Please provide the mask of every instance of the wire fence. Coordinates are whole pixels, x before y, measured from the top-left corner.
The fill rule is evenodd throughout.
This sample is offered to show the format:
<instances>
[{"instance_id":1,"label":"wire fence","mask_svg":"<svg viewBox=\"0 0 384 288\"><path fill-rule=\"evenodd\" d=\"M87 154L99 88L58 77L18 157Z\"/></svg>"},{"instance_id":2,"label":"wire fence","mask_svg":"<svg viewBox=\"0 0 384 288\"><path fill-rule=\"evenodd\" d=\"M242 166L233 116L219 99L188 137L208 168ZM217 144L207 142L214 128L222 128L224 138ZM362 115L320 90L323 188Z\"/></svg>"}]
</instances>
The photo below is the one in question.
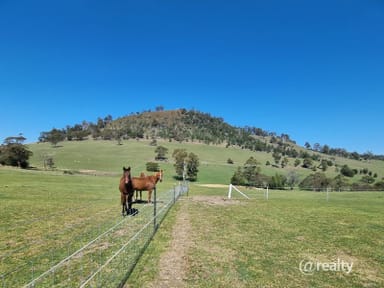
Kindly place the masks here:
<instances>
[{"instance_id":1,"label":"wire fence","mask_svg":"<svg viewBox=\"0 0 384 288\"><path fill-rule=\"evenodd\" d=\"M63 244L59 247L53 247L32 259L25 256L27 260L19 263L14 270L5 272L0 275L0 287L103 287L120 287L125 283L148 244L168 211L182 194L188 193L188 183L180 183L166 192L154 193L154 203L141 206L137 215L107 221L97 227L74 236L68 243ZM2 261L10 261L15 254L28 254L28 250L21 250L3 256ZM54 232L50 237L58 237Z\"/></svg>"},{"instance_id":2,"label":"wire fence","mask_svg":"<svg viewBox=\"0 0 384 288\"><path fill-rule=\"evenodd\" d=\"M308 187L301 187L297 186L289 187L275 187L271 188L267 186L258 187L252 186L236 186L232 184L229 184L227 197L230 198L262 199L268 200L277 192L286 192L288 196L289 192L297 192L299 191L304 192L308 192L308 195L311 195L311 192L322 194L326 194L326 200L328 201L330 197L331 193L335 195L340 194L343 192L350 192L354 193L365 192L373 192L384 193L384 189L357 189L334 187L330 186L326 187L316 187L312 186Z\"/></svg>"}]
</instances>

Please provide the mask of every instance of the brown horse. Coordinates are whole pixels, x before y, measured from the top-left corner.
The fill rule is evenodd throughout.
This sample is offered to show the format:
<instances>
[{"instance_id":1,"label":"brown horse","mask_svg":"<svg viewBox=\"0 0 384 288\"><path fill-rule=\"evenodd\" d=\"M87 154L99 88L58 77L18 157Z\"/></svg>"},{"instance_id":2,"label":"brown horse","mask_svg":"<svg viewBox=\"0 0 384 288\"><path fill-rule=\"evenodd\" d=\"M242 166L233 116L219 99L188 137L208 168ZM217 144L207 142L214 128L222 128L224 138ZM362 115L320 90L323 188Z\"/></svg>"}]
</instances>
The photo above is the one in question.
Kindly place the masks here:
<instances>
[{"instance_id":1,"label":"brown horse","mask_svg":"<svg viewBox=\"0 0 384 288\"><path fill-rule=\"evenodd\" d=\"M119 188L121 196L122 211L122 215L129 215L134 214L138 211L136 209L132 209L132 199L134 191L133 186L131 174L131 168L129 167L127 168L123 167L123 175L120 179Z\"/></svg>"},{"instance_id":2,"label":"brown horse","mask_svg":"<svg viewBox=\"0 0 384 288\"><path fill-rule=\"evenodd\" d=\"M143 177L132 177L132 180L133 190L140 191L148 191L148 203L151 203L151 196L152 192L156 187L156 185L158 181L162 182L163 172L163 170L160 170L160 171L153 175L151 175Z\"/></svg>"},{"instance_id":3,"label":"brown horse","mask_svg":"<svg viewBox=\"0 0 384 288\"><path fill-rule=\"evenodd\" d=\"M142 190L135 190L136 194L135 195L135 200L136 202L140 201L141 203L142 199ZM141 178L146 177L145 173L143 172L141 172L139 177ZM140 200L138 196L138 195L140 192Z\"/></svg>"}]
</instances>

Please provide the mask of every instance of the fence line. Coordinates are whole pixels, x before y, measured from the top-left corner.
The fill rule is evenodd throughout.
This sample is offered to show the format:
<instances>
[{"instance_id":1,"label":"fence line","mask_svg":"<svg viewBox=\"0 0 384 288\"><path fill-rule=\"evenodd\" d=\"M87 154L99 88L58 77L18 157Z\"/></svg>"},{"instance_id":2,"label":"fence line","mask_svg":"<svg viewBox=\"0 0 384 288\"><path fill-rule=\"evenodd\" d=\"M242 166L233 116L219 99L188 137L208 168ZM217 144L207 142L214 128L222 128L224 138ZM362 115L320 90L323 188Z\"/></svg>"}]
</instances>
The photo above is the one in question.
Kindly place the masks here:
<instances>
[{"instance_id":1,"label":"fence line","mask_svg":"<svg viewBox=\"0 0 384 288\"><path fill-rule=\"evenodd\" d=\"M229 184L227 198L230 199L233 197L233 191L235 191L243 197L249 199L264 198L262 199L268 200L271 192L273 196L275 191L279 191L289 193L292 191L294 192L299 191L311 193L325 193L326 201L329 201L331 194L336 193L349 192L353 193L364 192L374 192L383 193L383 190L365 190L341 189L330 186L326 187L311 187L313 186L305 187L301 187L297 186L289 187L286 186L282 187L276 187L270 188L268 185L259 187L255 186L239 186L245 190L241 191L234 184ZM238 197L240 195L235 195Z\"/></svg>"},{"instance_id":2,"label":"fence line","mask_svg":"<svg viewBox=\"0 0 384 288\"><path fill-rule=\"evenodd\" d=\"M56 286L65 287L79 287L114 287L123 285L127 279L155 233L159 225L169 210L181 195L188 192L188 185L185 181L165 192L158 193L153 205L145 205L139 210L139 214L133 217L127 217L108 227L103 224L84 233L77 234L76 239L63 245L58 246L44 254L20 264L15 270L0 275L0 287L4 288L9 287L52 287ZM58 259L62 254L70 255L64 258ZM86 240L86 245L82 244L84 238L91 238Z\"/></svg>"},{"instance_id":3,"label":"fence line","mask_svg":"<svg viewBox=\"0 0 384 288\"><path fill-rule=\"evenodd\" d=\"M96 237L96 238L89 242L81 248L76 251L69 256L64 259L37 277L27 284L22 287L27 287L34 286L34 283L49 273L53 271L62 265L73 257L78 254L84 250L99 239L113 230L124 222L129 218L125 218L119 222L115 225L106 231Z\"/></svg>"},{"instance_id":4,"label":"fence line","mask_svg":"<svg viewBox=\"0 0 384 288\"><path fill-rule=\"evenodd\" d=\"M101 271L117 256L133 241L150 225L152 224L155 219L156 219L157 215L155 215L132 237L111 257L85 281L80 287L81 288L85 287L97 274ZM168 207L169 203L171 203L170 201L167 205L162 208L162 210L163 210ZM159 211L159 215L160 213L162 211Z\"/></svg>"},{"instance_id":5,"label":"fence line","mask_svg":"<svg viewBox=\"0 0 384 288\"><path fill-rule=\"evenodd\" d=\"M240 185L239 185L237 185L237 187L241 187L246 189L255 190L262 190L266 189L275 190L282 190L287 191L292 190L309 191L322 192L326 192L327 190L337 192L383 192L384 190L384 189L374 188L372 186L369 190L369 188L360 188L344 187L326 186L319 187L315 186L290 186L288 185L284 186L272 187L267 185L263 186ZM232 185L234 184L229 184Z\"/></svg>"},{"instance_id":6,"label":"fence line","mask_svg":"<svg viewBox=\"0 0 384 288\"><path fill-rule=\"evenodd\" d=\"M80 287L83 288L88 285L91 287L100 287L101 284L103 288L112 284L107 280L105 281L101 280L102 283L97 283L97 282L92 285L91 282L95 277L101 273L110 265L112 265L112 261L118 257L122 255L124 264L127 259L122 254L129 248L140 235L144 234L146 229L147 229L153 225L153 229L150 229L143 242L136 255L129 255L133 258L131 264L123 269L127 271L120 282L116 285L119 287L123 286L125 282L129 277L138 260L144 251L147 245L152 238L156 232L158 227L171 207L175 204L179 197L185 193L188 193L189 188L186 182L182 185L180 184L167 192L172 195L168 195L168 200L164 206L158 211L155 204L161 200L155 199L154 206L154 214L152 218L148 220L146 224L134 235L111 257L90 276ZM120 261L118 267L122 267L121 263ZM101 279L105 279L102 276ZM114 269L109 269L110 271Z\"/></svg>"}]
</instances>

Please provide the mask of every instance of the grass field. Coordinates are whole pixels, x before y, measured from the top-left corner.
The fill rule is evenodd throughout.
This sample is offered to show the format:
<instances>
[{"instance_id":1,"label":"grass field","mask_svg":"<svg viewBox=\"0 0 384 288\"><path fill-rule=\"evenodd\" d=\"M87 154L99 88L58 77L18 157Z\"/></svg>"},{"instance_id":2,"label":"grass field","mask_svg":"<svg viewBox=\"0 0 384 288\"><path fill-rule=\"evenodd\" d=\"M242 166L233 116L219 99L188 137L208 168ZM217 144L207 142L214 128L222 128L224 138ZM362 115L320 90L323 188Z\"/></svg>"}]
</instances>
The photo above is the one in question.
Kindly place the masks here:
<instances>
[{"instance_id":1,"label":"grass field","mask_svg":"<svg viewBox=\"0 0 384 288\"><path fill-rule=\"evenodd\" d=\"M242 149L217 147L193 143L164 143L159 144L168 147L170 157L174 148L183 148L198 155L200 162L198 182L192 184L189 196L183 198L171 209L144 255L127 281L126 287L384 287L384 192L332 192L327 202L325 193L296 191L270 191L268 202L263 197L263 191L257 191L256 199L246 200L234 192L235 200L224 200L229 190L224 186L205 186L201 184L228 184L233 172L251 156L256 156L261 163L272 160L271 155L264 153L256 154ZM66 142L55 149L48 143L29 145L34 154L30 164L38 170L23 170L0 166L0 287L18 287L32 279L110 227L116 225L122 220L119 193L117 188L122 166L131 165L135 176L145 169L145 163L153 160L155 147L148 145L149 141L137 141L129 140L120 145L107 141ZM85 263L74 265L74 275L93 269L114 253L129 235L128 228L113 231L114 242L109 238L89 247L90 251L82 253ZM160 191L171 189L175 184L173 163L169 162L160 163L166 178L158 186ZM384 176L384 166L382 162L362 162L346 160L351 167L366 167ZM339 271L324 271L337 260L353 265L351 273ZM56 273L44 287L64 287L73 285L70 278L62 282ZM47 155L53 157L56 167L55 171L43 171L42 159ZM300 263L308 265L326 265L310 273L301 273ZM282 170L275 170L263 166L261 170L270 175ZM151 210L142 205L140 215L151 214ZM136 218L128 227L141 226L140 218ZM225 162L230 157L236 164L230 165ZM302 177L313 171L299 171Z\"/></svg>"},{"instance_id":2,"label":"grass field","mask_svg":"<svg viewBox=\"0 0 384 288\"><path fill-rule=\"evenodd\" d=\"M30 165L43 169L43 158L49 156L53 158L57 169L62 170L83 170L115 173L120 171L123 164L132 166L134 175L139 175L141 171L145 171L145 164L154 160L156 147L149 145L150 141L146 140L124 140L120 146L114 141L90 141L76 141L59 143L59 147L53 147L48 143L30 144L29 148L34 153ZM172 153L175 149L185 149L196 154L199 158L200 162L198 177L198 183L219 183L228 184L236 169L244 164L249 157L255 157L260 164L261 173L272 176L277 173L285 175L290 171L296 171L300 177L300 181L313 172L309 169L294 167L294 159L290 158L286 169L277 168L265 165L267 161L274 163L272 153L260 152L253 152L239 148L208 145L196 143L183 143L163 141L157 143L167 148L169 161L160 163L168 176L173 177L174 171ZM365 168L377 174L379 181L384 175L384 161L373 160L369 161L359 161L337 157L334 157L334 162L340 166L347 164L350 168L359 170ZM327 177L332 178L337 175L334 165L326 171ZM235 164L226 164L229 157L233 160ZM357 175L350 181L356 181L363 176Z\"/></svg>"},{"instance_id":3,"label":"grass field","mask_svg":"<svg viewBox=\"0 0 384 288\"><path fill-rule=\"evenodd\" d=\"M182 210L188 214L191 228L185 246L186 262L181 283L187 287L381 287L384 283L384 217L382 212L384 197L383 192L333 192L327 203L325 193L290 191L270 191L269 200L263 199L262 191L253 201L235 196L234 200L225 200L227 190L223 188L207 188L192 184L189 196L182 199L170 212L128 281L126 287L150 287L155 283L162 283L160 261L166 251L174 249L172 243L173 231L179 229L175 224ZM74 245L84 243L85 239L78 239L77 235L87 235L90 239L120 217L116 211L119 207L114 194L106 191L115 181L111 177L69 176L22 171L0 171L0 179L4 181L4 176L18 184L2 185L1 200L1 224L2 236L0 240L3 272L29 261L36 261L54 248L62 254L54 254L59 258L64 258L68 248L75 249ZM312 262L331 263L339 260L354 264L350 275L340 271L316 271L311 275L301 274L299 265L303 260ZM19 190L28 188L30 194L21 198ZM71 188L65 191L63 183L69 182L71 177ZM95 179L89 193L88 183L90 178ZM56 190L58 197L46 194ZM10 252L13 257L6 257ZM58 191L53 187L61 187Z\"/></svg>"},{"instance_id":4,"label":"grass field","mask_svg":"<svg viewBox=\"0 0 384 288\"><path fill-rule=\"evenodd\" d=\"M384 287L384 216L382 212L384 205L384 193L379 192L349 193L332 193L327 203L325 193L291 191L287 192L271 191L269 201L261 199L251 200L240 199L223 201L226 191L221 188L203 188L193 185L189 196L177 204L165 221L127 283L126 287L155 287L160 283L168 283L169 279L161 279L162 258L168 249L177 249L170 246L176 229L175 224L181 211L187 211L191 232L186 243L185 265L180 286L189 287ZM300 272L300 263L304 264L310 262L331 265L339 260L353 265L350 273L339 271L326 271L328 266L322 266L309 275Z\"/></svg>"},{"instance_id":5,"label":"grass field","mask_svg":"<svg viewBox=\"0 0 384 288\"><path fill-rule=\"evenodd\" d=\"M149 219L153 216L153 205L134 204L140 211L139 216L130 219L121 217L120 193L118 189L119 176L100 176L75 174L70 175L59 172L33 171L4 168L0 168L0 279L0 287L21 287L98 237L113 227L109 233L104 235L87 248L51 274L48 283L38 287L51 287L59 284L63 287L71 286L84 280L84 275L88 275L98 267L115 252ZM163 193L172 186L161 182L158 186L159 191L158 196L163 197ZM63 267L74 271L65 271L73 279L63 279L60 274ZM158 204L160 210L162 204Z\"/></svg>"},{"instance_id":6,"label":"grass field","mask_svg":"<svg viewBox=\"0 0 384 288\"><path fill-rule=\"evenodd\" d=\"M54 263L64 258L77 249L86 241L97 235L97 231L117 221L118 214L115 210L119 209L118 202L111 189L113 183L112 178L83 176L67 176L53 172L49 173L44 173L32 171L6 170L1 169L0 174L1 221L0 226L1 231L0 244L1 264L0 268L1 274L21 269L22 273L15 273L14 286L18 283L25 283L49 267L49 262ZM33 266L35 271L34 276L30 271ZM39 267L40 263L46 264Z\"/></svg>"}]
</instances>

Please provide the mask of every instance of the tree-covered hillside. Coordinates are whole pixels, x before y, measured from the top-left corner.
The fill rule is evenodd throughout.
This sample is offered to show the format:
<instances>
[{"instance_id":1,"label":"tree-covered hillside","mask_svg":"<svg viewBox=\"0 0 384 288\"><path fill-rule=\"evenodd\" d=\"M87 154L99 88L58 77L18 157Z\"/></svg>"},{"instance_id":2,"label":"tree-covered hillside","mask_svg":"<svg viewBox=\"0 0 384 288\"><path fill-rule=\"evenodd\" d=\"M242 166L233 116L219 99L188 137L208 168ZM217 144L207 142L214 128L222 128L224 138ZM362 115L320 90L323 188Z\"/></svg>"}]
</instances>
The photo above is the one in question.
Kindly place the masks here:
<instances>
[{"instance_id":1,"label":"tree-covered hillside","mask_svg":"<svg viewBox=\"0 0 384 288\"><path fill-rule=\"evenodd\" d=\"M180 142L198 142L209 144L241 147L253 151L261 151L273 153L276 164L280 165L280 161L284 161L284 157L303 158L313 158L317 161L318 156L313 156L313 152L318 152L325 155L342 157L357 160L368 160L373 159L384 160L384 155L374 155L369 152L362 154L347 151L343 148L333 148L326 144L322 145L318 143L310 144L306 142L304 147L297 145L288 134L277 135L273 132L269 132L257 127L235 127L228 124L221 118L194 110L179 109L175 110L165 110L161 107L157 107L155 111L147 111L134 113L114 120L109 116L98 118L96 123L84 121L80 124L60 129L55 128L50 131L42 132L39 141L44 142L50 142L54 145L65 140L73 141L86 139L91 137L96 140L114 140L119 142L124 139L163 139ZM310 166L309 161L305 165Z\"/></svg>"}]
</instances>

